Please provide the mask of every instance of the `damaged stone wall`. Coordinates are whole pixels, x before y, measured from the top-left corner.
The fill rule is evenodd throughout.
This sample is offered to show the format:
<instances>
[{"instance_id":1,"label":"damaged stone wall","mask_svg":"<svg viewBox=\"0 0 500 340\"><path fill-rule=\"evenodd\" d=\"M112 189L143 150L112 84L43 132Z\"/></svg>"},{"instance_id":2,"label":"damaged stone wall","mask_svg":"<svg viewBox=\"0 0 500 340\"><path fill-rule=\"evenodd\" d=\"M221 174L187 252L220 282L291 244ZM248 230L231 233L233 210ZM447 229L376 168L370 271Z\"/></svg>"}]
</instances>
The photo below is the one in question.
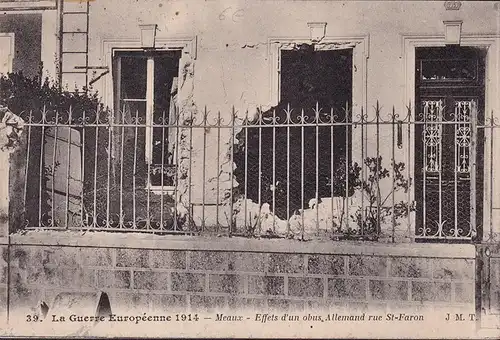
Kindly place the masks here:
<instances>
[{"instance_id":1,"label":"damaged stone wall","mask_svg":"<svg viewBox=\"0 0 500 340\"><path fill-rule=\"evenodd\" d=\"M206 60L202 60L199 51L197 60L191 58L184 61L181 71L179 97L179 123L181 127L176 141L177 145L178 181L177 194L178 209L181 216L191 210L193 222L200 226L203 214L205 219L205 225L212 227L217 225L228 226L231 220L231 203L234 199L232 192L238 184L233 175L235 166L232 162L233 145L238 142L235 136L241 129L241 125L244 119L256 117L257 111L255 104L244 101L240 106L234 106L229 103L212 102L204 106L197 105L195 99L199 85L195 85L199 79L195 70L205 67ZM205 206L205 213L201 212Z\"/></svg>"}]
</instances>

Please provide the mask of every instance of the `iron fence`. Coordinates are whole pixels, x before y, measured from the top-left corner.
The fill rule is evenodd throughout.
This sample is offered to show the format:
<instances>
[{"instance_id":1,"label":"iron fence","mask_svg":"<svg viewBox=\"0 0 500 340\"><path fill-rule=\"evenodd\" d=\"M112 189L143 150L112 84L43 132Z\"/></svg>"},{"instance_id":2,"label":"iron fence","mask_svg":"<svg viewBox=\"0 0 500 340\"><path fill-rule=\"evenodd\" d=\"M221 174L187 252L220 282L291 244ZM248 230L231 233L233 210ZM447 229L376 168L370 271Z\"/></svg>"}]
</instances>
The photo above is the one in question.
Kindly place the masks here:
<instances>
[{"instance_id":1,"label":"iron fence","mask_svg":"<svg viewBox=\"0 0 500 340\"><path fill-rule=\"evenodd\" d=\"M493 172L495 139L499 126L492 113L488 117L478 112L474 101L457 101L452 109L445 108L441 100L420 102L416 111L409 105L401 115L393 108L387 114L378 104L367 112L362 107L357 113L349 109L297 108L281 105L265 111L227 113L203 111L160 112L148 117L137 110L78 112L39 111L20 114L26 123L22 144L22 160L17 166L22 178L22 208L12 213L19 229L57 229L148 232L153 233L212 234L233 236L381 240L425 240L464 241L493 236L494 193Z\"/></svg>"}]
</instances>

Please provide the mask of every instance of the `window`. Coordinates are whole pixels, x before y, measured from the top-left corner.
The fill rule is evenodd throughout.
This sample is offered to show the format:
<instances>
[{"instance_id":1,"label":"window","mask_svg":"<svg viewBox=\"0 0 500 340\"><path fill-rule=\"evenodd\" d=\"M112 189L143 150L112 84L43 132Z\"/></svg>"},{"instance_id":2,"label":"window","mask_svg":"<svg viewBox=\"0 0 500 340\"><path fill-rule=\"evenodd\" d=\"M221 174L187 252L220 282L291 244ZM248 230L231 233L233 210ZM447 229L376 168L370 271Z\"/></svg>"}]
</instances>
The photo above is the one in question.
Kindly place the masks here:
<instances>
[{"instance_id":1,"label":"window","mask_svg":"<svg viewBox=\"0 0 500 340\"><path fill-rule=\"evenodd\" d=\"M123 51L115 53L115 106L120 114L116 115L116 122L122 126L122 144L119 140L116 144L127 150L135 150L134 168L140 167L140 162L146 167L144 175L145 185L151 188L174 186L173 177L175 162L175 150L177 107L177 88L181 51ZM127 162L125 154L122 162ZM137 149L143 148L142 153Z\"/></svg>"},{"instance_id":2,"label":"window","mask_svg":"<svg viewBox=\"0 0 500 340\"><path fill-rule=\"evenodd\" d=\"M417 122L415 129L415 194L417 206L416 237L422 240L469 240L474 237L481 238L481 229L473 230L472 221L475 215L475 225L480 226L482 222L482 195L484 143L484 129L473 128L478 125L484 125L484 105L485 51L477 48L463 47L436 47L432 48L416 48L416 86ZM474 146L472 139L477 141Z\"/></svg>"},{"instance_id":3,"label":"window","mask_svg":"<svg viewBox=\"0 0 500 340\"><path fill-rule=\"evenodd\" d=\"M350 114L344 110L351 107L352 97L352 67L353 49L318 50L312 45L304 44L292 49L280 51L280 99L277 106L261 114L258 122L240 132L238 139L245 141L246 147L235 154L236 169L235 174L237 183L246 183L241 190L245 192L245 197L259 204L269 204L270 210L280 219L287 220L300 210L309 208L311 199L326 197L346 196L345 175L345 164L349 163L351 130L349 124Z\"/></svg>"}]
</instances>

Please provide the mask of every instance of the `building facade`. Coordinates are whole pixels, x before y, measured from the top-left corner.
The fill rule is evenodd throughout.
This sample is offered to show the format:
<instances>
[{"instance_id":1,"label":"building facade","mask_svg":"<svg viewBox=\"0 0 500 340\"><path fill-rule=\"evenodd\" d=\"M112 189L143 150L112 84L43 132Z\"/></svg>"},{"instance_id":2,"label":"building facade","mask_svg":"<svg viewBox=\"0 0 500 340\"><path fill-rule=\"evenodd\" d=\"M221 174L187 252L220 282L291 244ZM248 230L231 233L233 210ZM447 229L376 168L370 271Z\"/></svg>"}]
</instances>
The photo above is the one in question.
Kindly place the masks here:
<instances>
[{"instance_id":1,"label":"building facade","mask_svg":"<svg viewBox=\"0 0 500 340\"><path fill-rule=\"evenodd\" d=\"M1 1L0 30L2 73L21 71L29 77L50 78L68 95L96 93L103 106L92 108L43 106L17 113L25 122L19 146L4 155L10 181L3 189L4 302L9 318L46 302L53 309L64 295L105 292L112 310L166 310L193 311L243 310L314 311L320 310L393 311L454 310L474 315L473 329L495 328L500 308L500 256L498 250L500 210L497 148L500 74L500 6L494 2L437 1L433 2L283 1L142 1L124 0L66 1Z\"/></svg>"}]
</instances>

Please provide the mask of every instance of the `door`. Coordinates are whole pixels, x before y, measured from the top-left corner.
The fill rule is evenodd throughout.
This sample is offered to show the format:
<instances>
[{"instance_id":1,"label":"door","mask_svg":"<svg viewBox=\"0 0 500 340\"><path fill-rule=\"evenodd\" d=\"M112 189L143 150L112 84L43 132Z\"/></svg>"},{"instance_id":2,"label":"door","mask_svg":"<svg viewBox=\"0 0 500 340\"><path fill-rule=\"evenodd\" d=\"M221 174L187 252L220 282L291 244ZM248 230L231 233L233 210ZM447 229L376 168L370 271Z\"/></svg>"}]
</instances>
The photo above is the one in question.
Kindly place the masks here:
<instances>
[{"instance_id":1,"label":"door","mask_svg":"<svg viewBox=\"0 0 500 340\"><path fill-rule=\"evenodd\" d=\"M433 48L416 48L416 90L415 157L416 240L437 241L468 241L481 235L477 227L481 225L482 173L483 136L477 132L476 125L484 120L484 98L485 50L466 47L437 47Z\"/></svg>"}]
</instances>

